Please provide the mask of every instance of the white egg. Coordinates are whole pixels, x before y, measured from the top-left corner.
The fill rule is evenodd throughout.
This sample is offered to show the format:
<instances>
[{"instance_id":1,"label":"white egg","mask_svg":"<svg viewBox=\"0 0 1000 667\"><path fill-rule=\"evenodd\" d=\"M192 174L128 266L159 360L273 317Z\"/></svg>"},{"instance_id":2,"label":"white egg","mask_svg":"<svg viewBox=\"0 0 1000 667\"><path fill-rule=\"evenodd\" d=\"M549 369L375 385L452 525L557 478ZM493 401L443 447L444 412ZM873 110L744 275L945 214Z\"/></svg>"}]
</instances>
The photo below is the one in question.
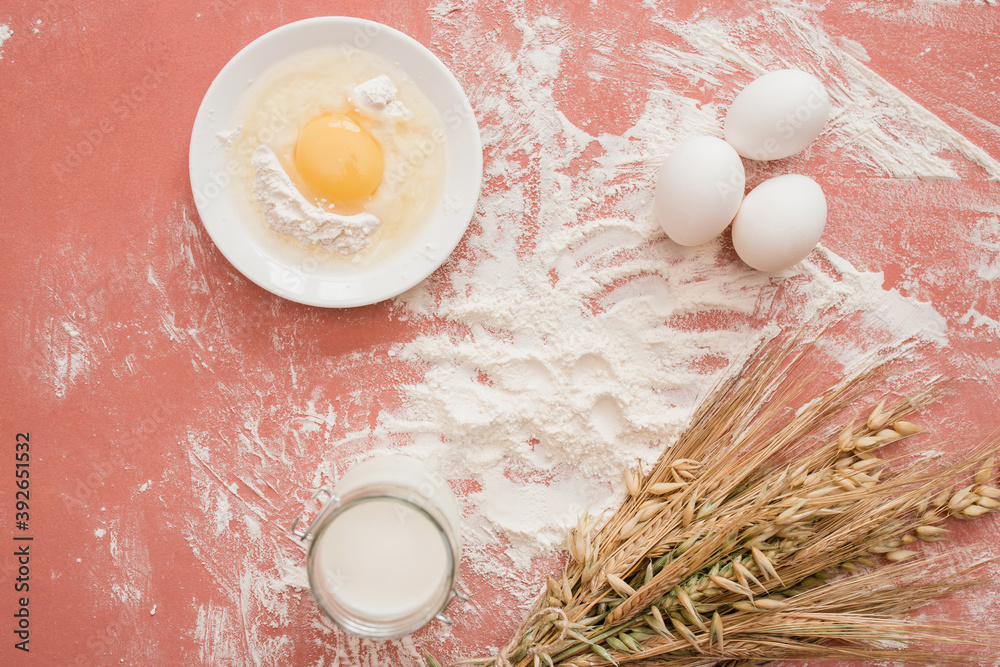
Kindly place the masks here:
<instances>
[{"instance_id":1,"label":"white egg","mask_svg":"<svg viewBox=\"0 0 1000 667\"><path fill-rule=\"evenodd\" d=\"M787 269L807 257L819 241L825 226L827 211L826 201L821 187L811 178L796 174L788 174L766 180L746 195L733 222L732 239L735 250L742 260L754 268L768 273Z\"/></svg>"},{"instance_id":2,"label":"white egg","mask_svg":"<svg viewBox=\"0 0 1000 667\"><path fill-rule=\"evenodd\" d=\"M723 140L713 137L699 137L682 142L666 159L661 166L656 188L654 207L658 221L669 238L680 245L693 246L708 242L719 235L729 225L740 205L745 187L745 173L741 159L734 149Z\"/></svg>"},{"instance_id":3,"label":"white egg","mask_svg":"<svg viewBox=\"0 0 1000 667\"><path fill-rule=\"evenodd\" d=\"M814 76L801 70L788 69L769 72L751 83L736 97L727 114L725 122L725 138L743 157L756 160L774 160L788 157L802 150L821 133L829 113L829 98L822 83Z\"/></svg>"}]
</instances>

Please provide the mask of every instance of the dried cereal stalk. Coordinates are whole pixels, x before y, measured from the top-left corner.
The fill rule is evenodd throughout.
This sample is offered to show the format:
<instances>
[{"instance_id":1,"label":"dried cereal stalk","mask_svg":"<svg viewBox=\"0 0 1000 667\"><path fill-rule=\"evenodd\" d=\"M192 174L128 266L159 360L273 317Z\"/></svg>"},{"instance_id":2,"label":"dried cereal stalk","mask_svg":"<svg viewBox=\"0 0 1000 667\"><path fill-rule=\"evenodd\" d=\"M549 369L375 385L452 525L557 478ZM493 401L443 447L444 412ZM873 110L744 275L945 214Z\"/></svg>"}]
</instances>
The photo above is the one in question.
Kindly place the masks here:
<instances>
[{"instance_id":1,"label":"dried cereal stalk","mask_svg":"<svg viewBox=\"0 0 1000 667\"><path fill-rule=\"evenodd\" d=\"M896 401L884 399L863 415L856 411L883 383L894 356L874 357L831 387L807 400L825 370L815 344L792 338L765 345L729 374L696 410L687 429L645 476L634 470L626 474L627 500L601 525L585 516L569 537L570 561L558 580L552 579L511 642L498 655L454 663L507 667L639 665L751 665L784 658L904 659L913 664L940 662L940 656L921 644L998 647L996 634L972 636L955 627L908 620L906 615L916 606L980 582L974 576L984 562L956 574L946 567L950 554L921 560L919 543L947 540L946 519L976 519L1000 509L1000 491L996 487L996 443L981 445L956 464L947 466L880 457L885 446L924 431L909 421L912 414L941 397L945 388L939 381ZM976 658L958 655L951 664L976 664Z\"/></svg>"}]
</instances>

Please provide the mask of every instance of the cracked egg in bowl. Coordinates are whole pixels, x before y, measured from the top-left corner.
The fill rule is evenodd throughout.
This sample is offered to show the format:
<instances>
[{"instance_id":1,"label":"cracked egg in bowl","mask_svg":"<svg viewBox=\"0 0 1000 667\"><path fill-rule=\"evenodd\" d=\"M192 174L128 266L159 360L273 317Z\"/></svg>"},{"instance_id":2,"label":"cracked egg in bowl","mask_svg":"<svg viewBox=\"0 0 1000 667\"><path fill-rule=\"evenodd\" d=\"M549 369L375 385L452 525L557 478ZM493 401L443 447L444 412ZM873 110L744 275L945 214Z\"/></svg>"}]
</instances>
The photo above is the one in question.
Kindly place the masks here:
<instances>
[{"instance_id":1,"label":"cracked egg in bowl","mask_svg":"<svg viewBox=\"0 0 1000 667\"><path fill-rule=\"evenodd\" d=\"M226 258L249 279L277 295L306 304L335 308L364 305L395 296L421 282L443 263L460 240L474 214L482 179L482 149L474 112L458 81L428 49L404 34L375 22L343 17L322 17L289 24L258 38L232 59L213 81L199 109L192 134L190 157L191 184L197 210L209 235Z\"/></svg>"},{"instance_id":2,"label":"cracked egg in bowl","mask_svg":"<svg viewBox=\"0 0 1000 667\"><path fill-rule=\"evenodd\" d=\"M235 125L227 139L230 156L239 165L235 177L241 187L233 191L239 204L282 241L326 250L354 263L376 260L408 242L440 202L447 169L442 118L432 103L399 67L382 57L360 50L331 47L298 54L278 63L253 82L235 116Z\"/></svg>"}]
</instances>

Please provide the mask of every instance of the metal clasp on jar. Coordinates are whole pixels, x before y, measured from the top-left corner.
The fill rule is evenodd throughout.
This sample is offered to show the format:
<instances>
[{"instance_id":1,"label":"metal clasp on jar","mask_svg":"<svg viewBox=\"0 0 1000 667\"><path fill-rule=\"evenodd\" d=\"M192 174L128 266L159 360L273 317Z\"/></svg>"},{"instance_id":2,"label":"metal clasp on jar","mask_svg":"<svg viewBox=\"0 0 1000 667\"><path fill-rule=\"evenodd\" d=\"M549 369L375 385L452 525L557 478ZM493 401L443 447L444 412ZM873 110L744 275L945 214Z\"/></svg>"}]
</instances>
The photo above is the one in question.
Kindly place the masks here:
<instances>
[{"instance_id":1,"label":"metal clasp on jar","mask_svg":"<svg viewBox=\"0 0 1000 667\"><path fill-rule=\"evenodd\" d=\"M311 496L311 500L318 500L322 495L326 497L321 502L320 508L316 515L304 530L299 528L300 523L302 523L303 513L298 514L293 521L290 530L291 534L303 542L307 542L311 537L312 531L327 505L332 502L339 502L339 498L333 492L331 488L323 486L315 490Z\"/></svg>"}]
</instances>

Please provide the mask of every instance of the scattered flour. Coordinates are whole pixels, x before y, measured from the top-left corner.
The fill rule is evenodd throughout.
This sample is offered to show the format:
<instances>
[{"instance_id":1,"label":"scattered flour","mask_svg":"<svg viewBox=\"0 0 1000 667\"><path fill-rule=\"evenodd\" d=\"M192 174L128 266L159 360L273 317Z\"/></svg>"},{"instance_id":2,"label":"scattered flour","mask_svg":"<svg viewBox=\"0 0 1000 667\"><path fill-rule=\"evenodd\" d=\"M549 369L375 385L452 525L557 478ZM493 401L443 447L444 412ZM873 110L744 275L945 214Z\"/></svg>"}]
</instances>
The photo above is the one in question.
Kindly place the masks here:
<instances>
[{"instance_id":1,"label":"scattered flour","mask_svg":"<svg viewBox=\"0 0 1000 667\"><path fill-rule=\"evenodd\" d=\"M992 215L980 219L974 233L973 243L981 250L981 255L976 263L978 276L985 281L1000 281L1000 215Z\"/></svg>"},{"instance_id":2,"label":"scattered flour","mask_svg":"<svg viewBox=\"0 0 1000 667\"><path fill-rule=\"evenodd\" d=\"M2 50L4 43L12 37L13 33L9 26L5 24L0 24L0 61L3 57Z\"/></svg>"},{"instance_id":3,"label":"scattered flour","mask_svg":"<svg viewBox=\"0 0 1000 667\"><path fill-rule=\"evenodd\" d=\"M69 319L57 322L54 317L46 328L49 339L49 348L52 352L53 371L49 374L54 383L54 392L57 398L63 398L69 389L83 380L94 361L95 357L90 340L82 335L80 329L81 323Z\"/></svg>"},{"instance_id":4,"label":"scattered flour","mask_svg":"<svg viewBox=\"0 0 1000 667\"><path fill-rule=\"evenodd\" d=\"M228 493L220 491L217 496L217 501L215 515L215 535L220 535L227 530L232 519L231 508Z\"/></svg>"}]
</instances>

